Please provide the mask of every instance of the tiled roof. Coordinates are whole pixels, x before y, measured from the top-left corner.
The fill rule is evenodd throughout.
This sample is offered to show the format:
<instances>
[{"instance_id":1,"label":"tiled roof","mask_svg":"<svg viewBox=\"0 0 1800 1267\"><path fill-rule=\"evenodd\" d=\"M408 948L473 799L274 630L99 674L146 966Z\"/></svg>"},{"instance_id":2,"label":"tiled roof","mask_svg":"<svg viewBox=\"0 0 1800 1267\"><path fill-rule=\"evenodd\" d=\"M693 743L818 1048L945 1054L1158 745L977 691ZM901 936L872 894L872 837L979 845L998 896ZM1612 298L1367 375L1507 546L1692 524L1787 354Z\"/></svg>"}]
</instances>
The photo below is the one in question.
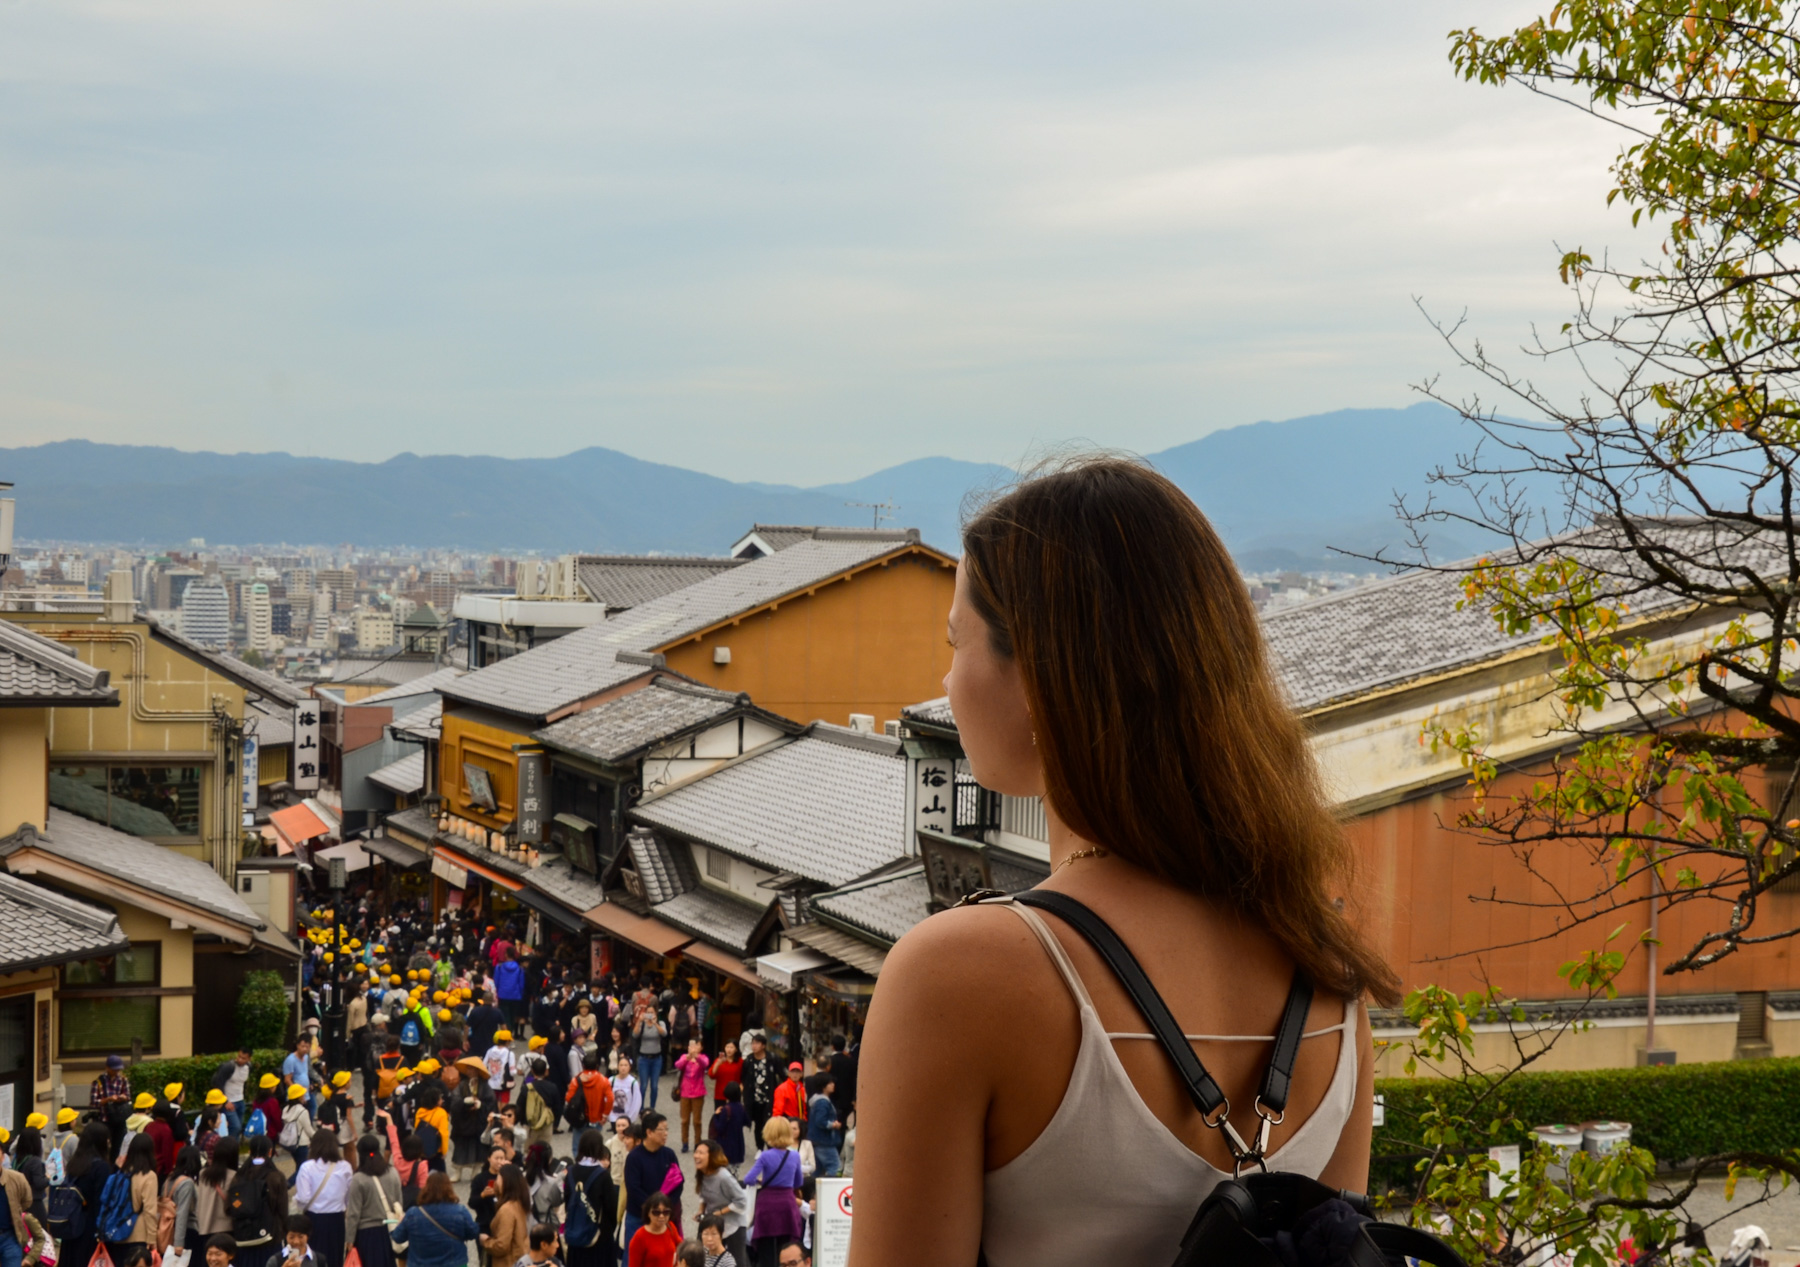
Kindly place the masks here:
<instances>
[{"instance_id":1,"label":"tiled roof","mask_svg":"<svg viewBox=\"0 0 1800 1267\"><path fill-rule=\"evenodd\" d=\"M810 899L814 909L843 923L872 934L891 945L929 914L929 889L922 865L816 895Z\"/></svg>"},{"instance_id":2,"label":"tiled roof","mask_svg":"<svg viewBox=\"0 0 1800 1267\"><path fill-rule=\"evenodd\" d=\"M375 704L396 704L405 698L436 692L441 684L453 681L466 673L467 669L451 666L442 668L355 701L356 706ZM400 709L396 706L396 715L400 715Z\"/></svg>"},{"instance_id":3,"label":"tiled roof","mask_svg":"<svg viewBox=\"0 0 1800 1267\"><path fill-rule=\"evenodd\" d=\"M261 928L265 923L209 865L179 852L118 831L53 806L48 811L46 832L39 834L26 826L0 842L0 859L28 846L117 878L136 887L194 906L252 930Z\"/></svg>"},{"instance_id":4,"label":"tiled roof","mask_svg":"<svg viewBox=\"0 0 1800 1267\"><path fill-rule=\"evenodd\" d=\"M846 571L913 548L908 542L882 541L809 541L716 575L468 675L441 688L445 696L519 715L542 717L646 672L646 666L616 659L619 652L649 653L757 607L808 589Z\"/></svg>"},{"instance_id":5,"label":"tiled roof","mask_svg":"<svg viewBox=\"0 0 1800 1267\"><path fill-rule=\"evenodd\" d=\"M737 543L734 549L741 547L752 535L778 553L806 541L832 540L839 541L890 542L896 543L919 540L917 529L867 530L835 526L801 525L775 525L753 524L749 533Z\"/></svg>"},{"instance_id":6,"label":"tiled roof","mask_svg":"<svg viewBox=\"0 0 1800 1267\"><path fill-rule=\"evenodd\" d=\"M402 685L409 686L415 682L437 673L440 667L433 657L397 653L375 656L340 657L332 664L329 683L339 685L351 683L389 687Z\"/></svg>"},{"instance_id":7,"label":"tiled roof","mask_svg":"<svg viewBox=\"0 0 1800 1267\"><path fill-rule=\"evenodd\" d=\"M418 750L370 773L367 777L372 781L397 793L409 795L420 792L425 784L424 752Z\"/></svg>"},{"instance_id":8,"label":"tiled roof","mask_svg":"<svg viewBox=\"0 0 1800 1267\"><path fill-rule=\"evenodd\" d=\"M299 703L308 696L298 685L250 665L239 659L191 640L152 620L146 620L154 637L181 650L191 658L204 662L222 675L238 684L275 702L292 705Z\"/></svg>"},{"instance_id":9,"label":"tiled roof","mask_svg":"<svg viewBox=\"0 0 1800 1267\"><path fill-rule=\"evenodd\" d=\"M902 719L913 719L927 724L954 728L955 722L947 696L903 707Z\"/></svg>"},{"instance_id":10,"label":"tiled roof","mask_svg":"<svg viewBox=\"0 0 1800 1267\"><path fill-rule=\"evenodd\" d=\"M652 906L670 900L698 886L699 880L690 849L685 843L666 840L652 832L636 831L628 833L625 844L634 869L642 883L644 900Z\"/></svg>"},{"instance_id":11,"label":"tiled roof","mask_svg":"<svg viewBox=\"0 0 1800 1267\"><path fill-rule=\"evenodd\" d=\"M565 857L554 857L531 869L524 879L526 884L552 897L575 912L584 912L602 904L607 899L603 887L597 879L571 866Z\"/></svg>"},{"instance_id":12,"label":"tiled roof","mask_svg":"<svg viewBox=\"0 0 1800 1267\"><path fill-rule=\"evenodd\" d=\"M388 815L385 821L388 825L398 828L412 837L427 842L432 842L438 833L436 817L421 807L414 807Z\"/></svg>"},{"instance_id":13,"label":"tiled roof","mask_svg":"<svg viewBox=\"0 0 1800 1267\"><path fill-rule=\"evenodd\" d=\"M577 579L591 597L611 611L629 609L741 565L741 560L724 557L696 556L581 556L576 559Z\"/></svg>"},{"instance_id":14,"label":"tiled roof","mask_svg":"<svg viewBox=\"0 0 1800 1267\"><path fill-rule=\"evenodd\" d=\"M532 737L556 749L601 762L618 762L642 750L725 715L749 702L748 697L663 678L642 688L566 718L534 733Z\"/></svg>"},{"instance_id":15,"label":"tiled roof","mask_svg":"<svg viewBox=\"0 0 1800 1267\"><path fill-rule=\"evenodd\" d=\"M440 736L443 705L442 699L436 699L419 709L409 711L389 726L394 733L423 742Z\"/></svg>"},{"instance_id":16,"label":"tiled roof","mask_svg":"<svg viewBox=\"0 0 1800 1267\"><path fill-rule=\"evenodd\" d=\"M667 829L771 871L791 873L829 885L845 885L900 857L907 842L905 814L906 770L896 742L815 724L793 742L775 744L732 762L707 775L646 798L629 813L633 820Z\"/></svg>"},{"instance_id":17,"label":"tiled roof","mask_svg":"<svg viewBox=\"0 0 1800 1267\"><path fill-rule=\"evenodd\" d=\"M675 927L740 955L748 953L749 939L767 907L757 907L736 897L702 885L664 902L652 905L650 914Z\"/></svg>"},{"instance_id":18,"label":"tiled roof","mask_svg":"<svg viewBox=\"0 0 1800 1267\"><path fill-rule=\"evenodd\" d=\"M249 703L246 707L247 719L252 718L256 721L255 735L259 743L265 747L291 744L293 740L292 710L286 707Z\"/></svg>"},{"instance_id":19,"label":"tiled roof","mask_svg":"<svg viewBox=\"0 0 1800 1267\"><path fill-rule=\"evenodd\" d=\"M113 912L74 899L15 876L0 874L0 974L120 952L130 945Z\"/></svg>"},{"instance_id":20,"label":"tiled roof","mask_svg":"<svg viewBox=\"0 0 1800 1267\"><path fill-rule=\"evenodd\" d=\"M12 622L0 619L0 704L13 705L52 703L59 705L113 705L119 702L118 690L109 686L109 673L79 660L71 648Z\"/></svg>"}]
</instances>

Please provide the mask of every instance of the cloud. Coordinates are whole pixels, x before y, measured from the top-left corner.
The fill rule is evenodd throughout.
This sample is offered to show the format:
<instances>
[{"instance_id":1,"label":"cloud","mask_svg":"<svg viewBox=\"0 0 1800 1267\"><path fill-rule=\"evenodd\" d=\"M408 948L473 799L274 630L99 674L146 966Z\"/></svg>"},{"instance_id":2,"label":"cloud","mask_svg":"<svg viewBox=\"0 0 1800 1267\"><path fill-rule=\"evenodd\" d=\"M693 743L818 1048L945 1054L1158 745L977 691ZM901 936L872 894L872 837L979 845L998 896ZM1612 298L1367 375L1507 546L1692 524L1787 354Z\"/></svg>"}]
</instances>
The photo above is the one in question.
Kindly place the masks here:
<instances>
[{"instance_id":1,"label":"cloud","mask_svg":"<svg viewBox=\"0 0 1800 1267\"><path fill-rule=\"evenodd\" d=\"M65 437L382 458L400 450L545 455L595 443L741 478L821 483L934 452L1000 462L1075 434L1148 451L1238 423L1352 405L1405 403L1408 385L1447 364L1411 299L1470 313L1493 345L1563 315L1552 244L1626 240L1602 205L1613 135L1524 93L1460 84L1444 61L1447 26L1503 27L1530 15L1517 4L1344 6L1107 5L1091 0L724 4L621 1L263 5L18 1L0 8L0 435L7 444Z\"/></svg>"}]
</instances>

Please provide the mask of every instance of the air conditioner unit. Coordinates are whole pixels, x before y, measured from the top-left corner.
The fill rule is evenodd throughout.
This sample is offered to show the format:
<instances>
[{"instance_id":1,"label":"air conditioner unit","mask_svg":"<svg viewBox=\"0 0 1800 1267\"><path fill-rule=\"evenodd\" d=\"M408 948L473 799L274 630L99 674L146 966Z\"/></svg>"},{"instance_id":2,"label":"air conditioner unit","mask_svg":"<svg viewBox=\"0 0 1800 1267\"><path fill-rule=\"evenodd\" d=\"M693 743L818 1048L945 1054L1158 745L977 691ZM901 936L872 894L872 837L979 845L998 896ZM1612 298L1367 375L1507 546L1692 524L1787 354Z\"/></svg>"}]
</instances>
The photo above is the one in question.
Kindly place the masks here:
<instances>
[{"instance_id":1,"label":"air conditioner unit","mask_svg":"<svg viewBox=\"0 0 1800 1267\"><path fill-rule=\"evenodd\" d=\"M872 714L852 713L849 717L849 729L862 733L874 734L875 719Z\"/></svg>"}]
</instances>

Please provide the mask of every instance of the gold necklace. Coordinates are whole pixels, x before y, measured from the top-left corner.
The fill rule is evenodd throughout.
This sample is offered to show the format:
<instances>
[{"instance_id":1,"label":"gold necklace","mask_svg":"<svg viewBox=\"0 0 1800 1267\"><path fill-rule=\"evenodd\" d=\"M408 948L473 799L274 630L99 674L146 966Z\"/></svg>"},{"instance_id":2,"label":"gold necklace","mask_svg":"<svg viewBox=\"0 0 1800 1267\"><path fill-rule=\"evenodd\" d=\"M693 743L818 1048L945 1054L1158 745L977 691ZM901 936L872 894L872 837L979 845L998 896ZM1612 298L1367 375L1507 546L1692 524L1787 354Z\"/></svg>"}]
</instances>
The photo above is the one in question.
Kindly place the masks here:
<instances>
[{"instance_id":1,"label":"gold necklace","mask_svg":"<svg viewBox=\"0 0 1800 1267\"><path fill-rule=\"evenodd\" d=\"M1073 852L1053 867L1053 873L1065 866L1079 859L1092 857L1096 858L1108 856L1110 851L1105 846L1095 846L1090 848Z\"/></svg>"}]
</instances>

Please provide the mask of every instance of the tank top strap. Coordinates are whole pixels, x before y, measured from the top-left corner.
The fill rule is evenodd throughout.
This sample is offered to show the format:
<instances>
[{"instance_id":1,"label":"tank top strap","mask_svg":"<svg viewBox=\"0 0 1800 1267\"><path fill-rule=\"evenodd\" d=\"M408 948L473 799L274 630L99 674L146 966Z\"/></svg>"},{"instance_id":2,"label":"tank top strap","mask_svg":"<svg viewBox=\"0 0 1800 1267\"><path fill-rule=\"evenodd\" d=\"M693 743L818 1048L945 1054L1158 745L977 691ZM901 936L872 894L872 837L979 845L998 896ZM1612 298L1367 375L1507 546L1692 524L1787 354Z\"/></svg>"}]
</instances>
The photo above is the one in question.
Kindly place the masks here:
<instances>
[{"instance_id":1,"label":"tank top strap","mask_svg":"<svg viewBox=\"0 0 1800 1267\"><path fill-rule=\"evenodd\" d=\"M1061 944L1040 916L1033 910L1021 904L1008 901L1004 906L1019 916L1035 934L1060 974L1079 1008L1088 1011L1094 1010L1091 998Z\"/></svg>"}]
</instances>

